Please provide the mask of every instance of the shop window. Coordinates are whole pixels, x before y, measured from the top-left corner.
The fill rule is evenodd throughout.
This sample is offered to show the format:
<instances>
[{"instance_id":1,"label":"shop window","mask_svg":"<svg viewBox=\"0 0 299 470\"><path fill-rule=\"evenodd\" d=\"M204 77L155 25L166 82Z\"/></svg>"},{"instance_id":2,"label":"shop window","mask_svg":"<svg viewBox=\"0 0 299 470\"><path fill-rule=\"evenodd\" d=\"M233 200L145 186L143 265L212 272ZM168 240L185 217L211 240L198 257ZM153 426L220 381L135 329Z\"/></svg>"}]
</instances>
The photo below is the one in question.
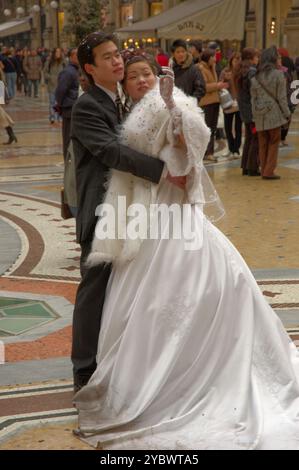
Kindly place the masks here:
<instances>
[{"instance_id":1,"label":"shop window","mask_svg":"<svg viewBox=\"0 0 299 470\"><path fill-rule=\"evenodd\" d=\"M158 2L154 1L149 1L150 5L150 16L155 16L161 13L162 13L163 9L163 3L162 1Z\"/></svg>"},{"instance_id":2,"label":"shop window","mask_svg":"<svg viewBox=\"0 0 299 470\"><path fill-rule=\"evenodd\" d=\"M64 26L64 13L65 12L61 11L59 12L58 13L58 24L59 34L61 34L63 30Z\"/></svg>"},{"instance_id":3,"label":"shop window","mask_svg":"<svg viewBox=\"0 0 299 470\"><path fill-rule=\"evenodd\" d=\"M133 5L131 4L125 4L121 6L121 27L129 25L133 23Z\"/></svg>"}]
</instances>

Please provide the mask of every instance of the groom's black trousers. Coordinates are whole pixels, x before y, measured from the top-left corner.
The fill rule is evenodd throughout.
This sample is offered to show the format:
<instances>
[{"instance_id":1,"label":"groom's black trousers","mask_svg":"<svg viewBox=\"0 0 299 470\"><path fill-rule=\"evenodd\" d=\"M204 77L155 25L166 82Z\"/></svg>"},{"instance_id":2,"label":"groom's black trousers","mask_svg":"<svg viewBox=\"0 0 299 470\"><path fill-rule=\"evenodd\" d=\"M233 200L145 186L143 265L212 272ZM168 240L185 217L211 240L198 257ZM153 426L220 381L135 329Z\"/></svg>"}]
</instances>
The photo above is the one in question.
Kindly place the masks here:
<instances>
[{"instance_id":1,"label":"groom's black trousers","mask_svg":"<svg viewBox=\"0 0 299 470\"><path fill-rule=\"evenodd\" d=\"M96 359L101 319L105 296L106 289L111 270L111 264L103 264L90 268L85 267L85 262L91 248L91 241L87 241L81 244L81 254L80 267L82 279L78 288L77 293L73 317L73 332L72 353L71 357L73 363L74 385L79 387L86 384L96 368Z\"/></svg>"}]
</instances>

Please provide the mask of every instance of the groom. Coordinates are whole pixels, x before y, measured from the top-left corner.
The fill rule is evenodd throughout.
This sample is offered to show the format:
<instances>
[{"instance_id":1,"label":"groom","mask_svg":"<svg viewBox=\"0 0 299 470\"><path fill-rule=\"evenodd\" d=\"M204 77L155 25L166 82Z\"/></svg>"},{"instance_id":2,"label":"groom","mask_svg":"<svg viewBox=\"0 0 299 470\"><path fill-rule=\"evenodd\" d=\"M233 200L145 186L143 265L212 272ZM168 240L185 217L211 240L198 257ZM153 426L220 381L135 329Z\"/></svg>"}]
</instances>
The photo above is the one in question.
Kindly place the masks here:
<instances>
[{"instance_id":1,"label":"groom","mask_svg":"<svg viewBox=\"0 0 299 470\"><path fill-rule=\"evenodd\" d=\"M185 183L184 178L172 178L166 170L162 161L135 151L119 143L116 130L121 121L124 112L117 90L117 84L124 78L124 64L114 35L101 32L96 32L88 35L78 48L78 57L80 65L90 83L88 91L82 95L73 107L71 136L75 155L78 204L78 214L76 220L77 241L81 246L81 254L80 267L82 279L78 288L73 317L73 333L72 356L75 392L87 383L96 368L96 357L102 310L104 302L106 288L111 270L111 265L104 264L89 268L84 267L84 263L90 251L97 219L95 215L96 208L103 201L107 174L110 168L130 173L156 184L164 177L177 186L183 187Z\"/></svg>"}]
</instances>

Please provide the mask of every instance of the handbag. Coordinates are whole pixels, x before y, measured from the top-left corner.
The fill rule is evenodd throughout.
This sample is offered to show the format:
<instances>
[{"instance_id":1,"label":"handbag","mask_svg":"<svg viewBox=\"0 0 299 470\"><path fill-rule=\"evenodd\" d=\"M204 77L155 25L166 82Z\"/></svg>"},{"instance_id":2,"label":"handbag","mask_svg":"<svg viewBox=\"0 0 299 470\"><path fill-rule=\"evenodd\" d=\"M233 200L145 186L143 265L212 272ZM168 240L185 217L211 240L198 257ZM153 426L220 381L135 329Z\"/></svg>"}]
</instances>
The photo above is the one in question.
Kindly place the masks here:
<instances>
[{"instance_id":1,"label":"handbag","mask_svg":"<svg viewBox=\"0 0 299 470\"><path fill-rule=\"evenodd\" d=\"M234 101L230 93L227 89L223 89L219 91L220 103L221 106L223 110L226 110L232 107L234 103Z\"/></svg>"},{"instance_id":2,"label":"handbag","mask_svg":"<svg viewBox=\"0 0 299 470\"><path fill-rule=\"evenodd\" d=\"M256 81L260 84L263 89L276 103L279 107L283 118L287 120L287 122L281 126L284 129L288 129L289 125L290 117L286 117L283 110L281 105L277 98L273 95L271 91L269 91L263 83L255 76Z\"/></svg>"},{"instance_id":3,"label":"handbag","mask_svg":"<svg viewBox=\"0 0 299 470\"><path fill-rule=\"evenodd\" d=\"M226 114L230 114L235 113L239 111L239 108L238 103L236 99L233 99L233 103L231 107L229 108L224 110L225 115Z\"/></svg>"},{"instance_id":4,"label":"handbag","mask_svg":"<svg viewBox=\"0 0 299 470\"><path fill-rule=\"evenodd\" d=\"M64 188L61 188L61 218L65 220L68 219L73 218L73 216L68 205L65 201L64 192Z\"/></svg>"}]
</instances>

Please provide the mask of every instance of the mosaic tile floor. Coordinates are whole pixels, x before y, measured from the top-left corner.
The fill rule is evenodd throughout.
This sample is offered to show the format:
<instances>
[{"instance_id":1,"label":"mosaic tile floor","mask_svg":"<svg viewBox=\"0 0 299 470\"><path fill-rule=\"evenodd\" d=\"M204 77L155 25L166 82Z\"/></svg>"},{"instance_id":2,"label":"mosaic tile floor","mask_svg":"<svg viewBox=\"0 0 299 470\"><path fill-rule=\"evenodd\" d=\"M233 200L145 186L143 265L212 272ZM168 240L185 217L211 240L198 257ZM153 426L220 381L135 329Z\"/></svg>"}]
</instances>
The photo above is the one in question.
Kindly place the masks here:
<instances>
[{"instance_id":1,"label":"mosaic tile floor","mask_svg":"<svg viewBox=\"0 0 299 470\"><path fill-rule=\"evenodd\" d=\"M52 311L49 308L44 302L33 301L24 299L20 300L12 298L0 298L0 337L7 336L16 336L34 329L41 325L54 321L58 316Z\"/></svg>"},{"instance_id":2,"label":"mosaic tile floor","mask_svg":"<svg viewBox=\"0 0 299 470\"><path fill-rule=\"evenodd\" d=\"M61 147L61 125L49 125L47 113L48 105L43 91L39 100L18 97L6 108L16 122L15 128L18 138L18 145L0 146L0 343L4 343L5 362L1 366L1 347L0 352L0 449L90 449L71 435L76 423L76 411L72 406L72 369L70 360L72 311L79 277L79 264L80 248L76 245L74 220L61 221L59 203L63 166ZM228 215L218 226L238 248L252 270L266 299L278 313L293 341L299 347L299 251L298 247L299 219L299 110L294 118L288 141L290 146L280 150L278 173L282 176L281 181L268 182L257 178L241 177L239 160L208 165L208 170L223 200ZM219 142L217 151L223 151L224 143Z\"/></svg>"}]
</instances>

